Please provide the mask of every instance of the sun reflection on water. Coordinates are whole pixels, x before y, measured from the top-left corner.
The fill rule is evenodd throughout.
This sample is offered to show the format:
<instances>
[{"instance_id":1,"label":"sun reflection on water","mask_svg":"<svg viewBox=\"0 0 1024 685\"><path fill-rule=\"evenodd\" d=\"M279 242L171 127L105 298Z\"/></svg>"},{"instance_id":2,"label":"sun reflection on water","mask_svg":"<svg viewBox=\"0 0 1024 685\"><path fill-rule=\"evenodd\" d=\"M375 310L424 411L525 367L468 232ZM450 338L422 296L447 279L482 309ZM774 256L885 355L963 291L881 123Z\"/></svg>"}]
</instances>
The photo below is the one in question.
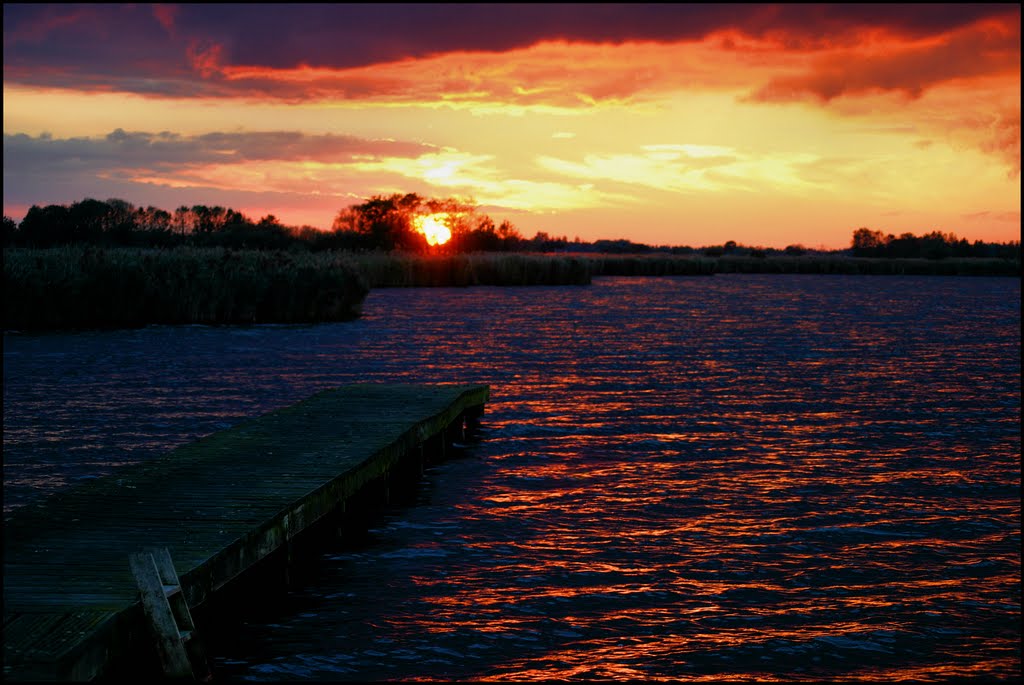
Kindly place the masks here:
<instances>
[{"instance_id":1,"label":"sun reflection on water","mask_svg":"<svg viewBox=\"0 0 1024 685\"><path fill-rule=\"evenodd\" d=\"M370 532L371 544L329 550L318 581L294 593L295 610L234 629L238 642L220 646L216 664L226 680L509 680L584 679L821 681L934 680L975 676L1010 680L1020 675L1020 282L999 280L717 276L713 279L611 279L583 288L372 291L360 322L326 326L177 331L155 328L137 334L149 347L109 333L96 345L77 337L65 367L38 356L34 366L5 365L5 485L57 487L111 459L105 468L253 413L295 401L322 387L353 381L486 382L493 386L481 441L459 458L429 469L414 506L392 509ZM121 348L116 383L103 365L89 367L87 350ZM29 355L25 345L5 339L5 350ZM82 463L52 470L72 457Z\"/></svg>"}]
</instances>

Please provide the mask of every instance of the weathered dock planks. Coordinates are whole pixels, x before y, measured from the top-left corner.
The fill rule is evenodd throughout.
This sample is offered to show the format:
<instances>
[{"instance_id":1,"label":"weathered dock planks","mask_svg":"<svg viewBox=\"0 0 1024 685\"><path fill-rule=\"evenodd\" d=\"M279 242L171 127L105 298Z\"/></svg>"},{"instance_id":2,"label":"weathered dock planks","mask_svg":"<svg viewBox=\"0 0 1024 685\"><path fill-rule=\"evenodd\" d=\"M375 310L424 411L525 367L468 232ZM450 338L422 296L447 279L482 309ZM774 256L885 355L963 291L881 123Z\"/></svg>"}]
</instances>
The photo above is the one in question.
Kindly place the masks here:
<instances>
[{"instance_id":1,"label":"weathered dock planks","mask_svg":"<svg viewBox=\"0 0 1024 685\"><path fill-rule=\"evenodd\" d=\"M112 665L150 640L128 556L149 547L168 547L189 605L195 607L323 517L336 512L426 447L442 447L468 423L475 423L490 395L486 385L362 385L339 387L171 451L162 458L119 469L116 473L68 489L41 502L15 510L4 524L4 677L9 680L90 680L104 675Z\"/></svg>"}]
</instances>

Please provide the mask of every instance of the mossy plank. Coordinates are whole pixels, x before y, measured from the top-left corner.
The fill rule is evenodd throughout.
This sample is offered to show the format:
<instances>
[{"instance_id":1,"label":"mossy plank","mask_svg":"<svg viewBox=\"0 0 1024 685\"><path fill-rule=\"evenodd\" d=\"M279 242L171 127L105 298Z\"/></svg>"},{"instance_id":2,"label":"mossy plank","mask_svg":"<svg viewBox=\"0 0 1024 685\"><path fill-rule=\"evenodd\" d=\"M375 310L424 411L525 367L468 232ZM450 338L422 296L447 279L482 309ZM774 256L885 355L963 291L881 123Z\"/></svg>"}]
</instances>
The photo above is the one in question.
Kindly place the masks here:
<instances>
[{"instance_id":1,"label":"mossy plank","mask_svg":"<svg viewBox=\"0 0 1024 685\"><path fill-rule=\"evenodd\" d=\"M65 490L39 503L16 509L4 523L5 678L90 678L101 673L120 645L129 644L143 629L137 591L128 566L128 555L151 545L168 547L190 604L195 605L365 487L394 468L402 456L449 432L449 427L464 416L477 416L490 396L486 385L379 385L349 385L319 393L302 402L247 421L174 450L159 459L125 467Z\"/></svg>"}]
</instances>

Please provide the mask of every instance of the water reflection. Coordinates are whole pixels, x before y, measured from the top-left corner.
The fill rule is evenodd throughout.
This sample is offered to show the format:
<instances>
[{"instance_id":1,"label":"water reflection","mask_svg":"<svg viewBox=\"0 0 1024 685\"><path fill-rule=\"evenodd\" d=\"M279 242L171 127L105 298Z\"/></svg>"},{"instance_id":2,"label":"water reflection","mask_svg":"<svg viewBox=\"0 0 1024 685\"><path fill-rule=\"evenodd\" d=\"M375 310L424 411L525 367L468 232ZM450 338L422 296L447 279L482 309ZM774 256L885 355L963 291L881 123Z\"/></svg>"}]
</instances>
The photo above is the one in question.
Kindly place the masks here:
<instances>
[{"instance_id":1,"label":"water reflection","mask_svg":"<svg viewBox=\"0 0 1024 685\"><path fill-rule=\"evenodd\" d=\"M1016 279L736 276L708 279L603 279L588 288L381 290L370 294L363 319L348 324L232 329L154 327L132 333L5 337L5 496L5 507L163 449L330 386L359 380L491 383L484 440L461 459L428 470L415 507L395 508L371 530L369 542L327 550L313 580L293 593L286 608L238 627L235 641L218 645L216 668L226 680L312 680L627 678L707 680L860 680L1019 676L1020 544L1020 294Z\"/></svg>"}]
</instances>

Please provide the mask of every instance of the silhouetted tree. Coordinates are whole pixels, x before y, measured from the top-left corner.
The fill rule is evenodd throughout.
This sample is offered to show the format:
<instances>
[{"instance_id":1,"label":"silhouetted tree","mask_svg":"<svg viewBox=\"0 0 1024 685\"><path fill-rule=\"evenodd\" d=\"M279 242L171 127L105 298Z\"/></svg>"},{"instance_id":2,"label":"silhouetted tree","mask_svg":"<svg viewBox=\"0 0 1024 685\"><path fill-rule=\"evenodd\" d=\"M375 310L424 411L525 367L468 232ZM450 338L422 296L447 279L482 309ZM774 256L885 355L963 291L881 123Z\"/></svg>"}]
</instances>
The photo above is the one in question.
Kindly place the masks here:
<instances>
[{"instance_id":1,"label":"silhouetted tree","mask_svg":"<svg viewBox=\"0 0 1024 685\"><path fill-rule=\"evenodd\" d=\"M502 249L506 251L512 251L518 249L523 241L523 237L511 222L506 219L498 226L497 234L502 243ZM580 240L577 237L577 242Z\"/></svg>"},{"instance_id":2,"label":"silhouetted tree","mask_svg":"<svg viewBox=\"0 0 1024 685\"><path fill-rule=\"evenodd\" d=\"M594 242L592 247L598 252L612 254L643 253L648 252L652 249L649 245L641 244L625 239L612 240L606 239L602 239Z\"/></svg>"},{"instance_id":3,"label":"silhouetted tree","mask_svg":"<svg viewBox=\"0 0 1024 685\"><path fill-rule=\"evenodd\" d=\"M151 206L144 208L138 207L135 212L134 222L138 230L151 231L172 231L172 216L168 211Z\"/></svg>"},{"instance_id":4,"label":"silhouetted tree","mask_svg":"<svg viewBox=\"0 0 1024 685\"><path fill-rule=\"evenodd\" d=\"M942 259L952 255L954 246L958 243L955 235L951 234L945 234L940 231L933 231L921 236L918 241L920 256L930 259Z\"/></svg>"},{"instance_id":5,"label":"silhouetted tree","mask_svg":"<svg viewBox=\"0 0 1024 685\"><path fill-rule=\"evenodd\" d=\"M2 243L5 248L14 244L16 237L18 226L14 219L6 215L3 216L2 239Z\"/></svg>"},{"instance_id":6,"label":"silhouetted tree","mask_svg":"<svg viewBox=\"0 0 1024 685\"><path fill-rule=\"evenodd\" d=\"M108 226L111 208L108 203L88 198L72 204L68 209L68 219L72 236L73 242L100 242Z\"/></svg>"},{"instance_id":7,"label":"silhouetted tree","mask_svg":"<svg viewBox=\"0 0 1024 685\"><path fill-rule=\"evenodd\" d=\"M172 218L172 230L183 236L193 231L194 227L193 218L189 207L183 205L176 209Z\"/></svg>"},{"instance_id":8,"label":"silhouetted tree","mask_svg":"<svg viewBox=\"0 0 1024 685\"><path fill-rule=\"evenodd\" d=\"M411 233L411 215L423 200L414 193L385 196L374 196L362 203L340 211L333 224L337 228L345 227L344 229L366 237L369 246L375 249L391 250L404 248L413 243Z\"/></svg>"},{"instance_id":9,"label":"silhouetted tree","mask_svg":"<svg viewBox=\"0 0 1024 685\"><path fill-rule=\"evenodd\" d=\"M68 208L62 205L48 205L44 207L32 205L18 228L24 245L36 247L47 247L70 244L73 240Z\"/></svg>"},{"instance_id":10,"label":"silhouetted tree","mask_svg":"<svg viewBox=\"0 0 1024 685\"><path fill-rule=\"evenodd\" d=\"M901 234L898 238L888 240L884 254L889 257L906 258L919 256L920 246L917 237L911 233L907 232Z\"/></svg>"},{"instance_id":11,"label":"silhouetted tree","mask_svg":"<svg viewBox=\"0 0 1024 685\"><path fill-rule=\"evenodd\" d=\"M527 249L541 252L564 251L569 242L567 236L553 236L543 231L538 231L535 236L524 244Z\"/></svg>"},{"instance_id":12,"label":"silhouetted tree","mask_svg":"<svg viewBox=\"0 0 1024 685\"><path fill-rule=\"evenodd\" d=\"M332 229L362 243L369 249L424 251L430 248L424 236L415 229L414 221L417 216L432 214L446 214L445 222L453 237L442 249L446 251L462 251L474 249L474 245L481 241L487 241L489 234L493 233L493 224L479 223L472 202L451 198L436 198L426 199L414 193L374 196L360 204L350 206L339 211L332 224Z\"/></svg>"},{"instance_id":13,"label":"silhouetted tree","mask_svg":"<svg viewBox=\"0 0 1024 685\"><path fill-rule=\"evenodd\" d=\"M861 227L854 231L852 242L852 252L854 256L865 257L880 256L882 250L886 244L886 238L882 232L878 231L874 231L865 227Z\"/></svg>"},{"instance_id":14,"label":"silhouetted tree","mask_svg":"<svg viewBox=\"0 0 1024 685\"><path fill-rule=\"evenodd\" d=\"M107 211L104 221L104 242L120 245L133 245L136 241L135 207L130 203L124 200L114 198L106 200Z\"/></svg>"},{"instance_id":15,"label":"silhouetted tree","mask_svg":"<svg viewBox=\"0 0 1024 685\"><path fill-rule=\"evenodd\" d=\"M500 250L501 241L496 232L493 220L485 216L478 221L476 227L468 231L461 231L453 234L451 247L454 252L492 251Z\"/></svg>"}]
</instances>

